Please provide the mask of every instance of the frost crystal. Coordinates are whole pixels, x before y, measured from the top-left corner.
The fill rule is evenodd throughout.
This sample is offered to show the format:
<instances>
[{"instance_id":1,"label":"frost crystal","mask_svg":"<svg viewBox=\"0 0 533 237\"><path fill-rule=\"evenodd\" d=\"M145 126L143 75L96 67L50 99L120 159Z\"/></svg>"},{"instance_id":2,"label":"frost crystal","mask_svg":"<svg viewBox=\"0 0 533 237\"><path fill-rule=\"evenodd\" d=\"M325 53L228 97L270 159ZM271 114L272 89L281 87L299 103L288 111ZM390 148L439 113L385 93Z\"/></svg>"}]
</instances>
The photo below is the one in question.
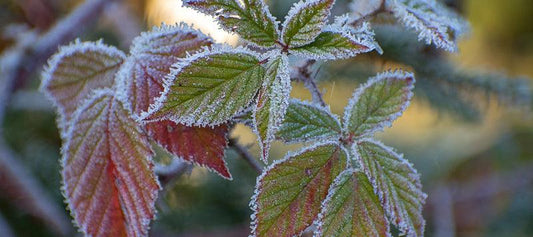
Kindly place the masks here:
<instances>
[{"instance_id":1,"label":"frost crystal","mask_svg":"<svg viewBox=\"0 0 533 237\"><path fill-rule=\"evenodd\" d=\"M320 33L330 14L330 11L335 1L333 0L310 0L306 1L300 0L298 3L294 4L292 8L290 9L282 26L282 39L285 44L290 47L298 47L312 42Z\"/></svg>"}]
</instances>

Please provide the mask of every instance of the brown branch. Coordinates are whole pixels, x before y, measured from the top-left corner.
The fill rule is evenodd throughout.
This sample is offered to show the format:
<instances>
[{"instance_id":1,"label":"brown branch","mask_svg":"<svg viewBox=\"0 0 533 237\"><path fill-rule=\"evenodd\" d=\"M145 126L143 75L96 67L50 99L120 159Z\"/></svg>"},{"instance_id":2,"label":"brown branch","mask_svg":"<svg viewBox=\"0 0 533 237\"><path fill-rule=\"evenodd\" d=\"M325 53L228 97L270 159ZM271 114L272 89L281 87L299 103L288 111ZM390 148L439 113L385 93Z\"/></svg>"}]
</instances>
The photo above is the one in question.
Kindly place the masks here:
<instances>
[{"instance_id":1,"label":"brown branch","mask_svg":"<svg viewBox=\"0 0 533 237\"><path fill-rule=\"evenodd\" d=\"M303 65L297 68L297 75L292 79L294 80L303 82L305 87L308 89L312 96L312 100L316 103L317 103L324 107L326 106L326 104L320 91L316 83L313 78L312 73L313 73L311 68L316 62L316 60L310 59L312 60L307 60Z\"/></svg>"},{"instance_id":2,"label":"brown branch","mask_svg":"<svg viewBox=\"0 0 533 237\"><path fill-rule=\"evenodd\" d=\"M171 164L170 164L166 166L161 165L157 165L154 170L163 188L167 186L174 181L191 169L192 165L177 159L173 159Z\"/></svg>"},{"instance_id":3,"label":"brown branch","mask_svg":"<svg viewBox=\"0 0 533 237\"><path fill-rule=\"evenodd\" d=\"M261 174L263 169L262 167L253 156L249 153L247 149L241 145L240 145L236 139L230 138L229 141L229 146L233 148L252 168L257 171L257 173Z\"/></svg>"}]
</instances>

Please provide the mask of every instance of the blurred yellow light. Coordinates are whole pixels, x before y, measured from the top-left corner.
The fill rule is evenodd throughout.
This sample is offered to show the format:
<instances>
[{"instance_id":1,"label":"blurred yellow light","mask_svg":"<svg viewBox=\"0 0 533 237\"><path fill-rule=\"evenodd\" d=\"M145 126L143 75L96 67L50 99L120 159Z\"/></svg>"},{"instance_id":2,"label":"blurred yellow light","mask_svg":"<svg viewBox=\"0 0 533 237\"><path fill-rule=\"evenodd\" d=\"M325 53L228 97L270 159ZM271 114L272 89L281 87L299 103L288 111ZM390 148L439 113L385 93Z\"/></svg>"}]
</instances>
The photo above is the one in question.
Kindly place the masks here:
<instances>
[{"instance_id":1,"label":"blurred yellow light","mask_svg":"<svg viewBox=\"0 0 533 237\"><path fill-rule=\"evenodd\" d=\"M221 29L215 21L214 18L198 12L192 9L183 7L182 5L182 1L178 0L149 0L147 4L146 11L147 21L150 26L159 25L162 23L169 24L174 24L182 22L192 25L193 28L201 30L203 33L208 34L218 43L226 43L234 45L237 43L237 36L229 33Z\"/></svg>"}]
</instances>

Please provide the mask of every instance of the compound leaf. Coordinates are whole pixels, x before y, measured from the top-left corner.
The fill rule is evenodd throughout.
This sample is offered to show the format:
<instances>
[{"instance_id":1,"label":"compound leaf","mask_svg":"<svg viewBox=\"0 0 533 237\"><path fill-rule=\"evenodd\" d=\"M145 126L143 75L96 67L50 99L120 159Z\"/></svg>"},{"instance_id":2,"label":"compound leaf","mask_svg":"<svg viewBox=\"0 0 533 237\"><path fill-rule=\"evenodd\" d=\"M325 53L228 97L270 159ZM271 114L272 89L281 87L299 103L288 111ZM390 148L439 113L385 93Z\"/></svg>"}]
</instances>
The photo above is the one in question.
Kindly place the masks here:
<instances>
[{"instance_id":1,"label":"compound leaf","mask_svg":"<svg viewBox=\"0 0 533 237\"><path fill-rule=\"evenodd\" d=\"M177 124L169 120L161 120L163 121L150 122L145 125L147 132L157 143L176 156L187 161L207 168L215 172L226 179L231 179L231 175L224 160L224 153L228 142L227 140L229 129L226 124L213 127L193 127Z\"/></svg>"},{"instance_id":2,"label":"compound leaf","mask_svg":"<svg viewBox=\"0 0 533 237\"><path fill-rule=\"evenodd\" d=\"M315 140L337 140L340 138L341 130L341 126L338 118L327 109L305 102L294 99L291 99L282 125L276 136L286 142L294 143L297 142L305 142Z\"/></svg>"},{"instance_id":3,"label":"compound leaf","mask_svg":"<svg viewBox=\"0 0 533 237\"><path fill-rule=\"evenodd\" d=\"M254 131L258 136L259 143L262 151L261 154L262 159L266 162L269 154L270 144L275 138L275 135L283 121L289 102L291 87L291 83L289 75L288 63L288 59L286 55L280 55L271 60L267 66L265 77L265 85L258 96L253 115L254 119L253 124Z\"/></svg>"},{"instance_id":4,"label":"compound leaf","mask_svg":"<svg viewBox=\"0 0 533 237\"><path fill-rule=\"evenodd\" d=\"M184 5L195 9L201 12L217 17L221 27L228 31L237 33L244 39L258 46L266 47L270 47L274 46L279 37L278 23L275 18L271 15L267 5L261 0L242 0L243 6L239 0L185 0Z\"/></svg>"},{"instance_id":5,"label":"compound leaf","mask_svg":"<svg viewBox=\"0 0 533 237\"><path fill-rule=\"evenodd\" d=\"M171 70L171 65L190 54L212 44L212 40L207 36L196 30L190 28L186 25L169 26L163 25L160 27L154 27L151 31L142 33L134 39L130 51L131 55L121 68L117 78L119 94L122 101L129 101L129 107L132 111L134 115L139 115L143 112L147 111L149 107L161 93L164 89L163 86L165 76L169 74Z\"/></svg>"},{"instance_id":6,"label":"compound leaf","mask_svg":"<svg viewBox=\"0 0 533 237\"><path fill-rule=\"evenodd\" d=\"M370 140L361 140L351 148L360 156L356 157L364 171L371 181L380 198L389 219L393 223L398 227L400 231L408 236L422 236L424 231L425 222L422 215L422 209L426 198L426 194L422 192L422 188L419 176L416 171L408 161L404 159L402 155L396 153L390 148L380 143Z\"/></svg>"},{"instance_id":7,"label":"compound leaf","mask_svg":"<svg viewBox=\"0 0 533 237\"><path fill-rule=\"evenodd\" d=\"M415 80L412 74L399 71L397 72L388 72L379 74L375 77L370 79L367 83L359 88L355 91L346 108L344 116L344 130L351 137L358 137L366 135L371 135L376 131L382 130L383 127L390 126L393 121L402 114L409 104L411 98Z\"/></svg>"},{"instance_id":8,"label":"compound leaf","mask_svg":"<svg viewBox=\"0 0 533 237\"><path fill-rule=\"evenodd\" d=\"M115 99L112 91L108 89L96 91L75 113L69 133L69 137L63 147L63 189L70 209L77 223L83 232L92 236L147 236L149 224L155 213L154 205L160 187L153 171L153 165L151 159L153 152L148 141L121 102Z\"/></svg>"},{"instance_id":9,"label":"compound leaf","mask_svg":"<svg viewBox=\"0 0 533 237\"><path fill-rule=\"evenodd\" d=\"M305 148L298 153L287 157L274 163L258 178L255 194L251 204L254 211L252 218L252 236L294 236L299 234L313 223L320 210L320 204L326 197L330 186L336 177L345 169L347 156L346 152L338 143L330 142Z\"/></svg>"},{"instance_id":10,"label":"compound leaf","mask_svg":"<svg viewBox=\"0 0 533 237\"><path fill-rule=\"evenodd\" d=\"M312 42L321 32L330 14L330 11L335 1L336 0L309 0L305 1L301 0L291 8L283 24L282 34L282 38L285 44L291 48L305 45Z\"/></svg>"},{"instance_id":11,"label":"compound leaf","mask_svg":"<svg viewBox=\"0 0 533 237\"><path fill-rule=\"evenodd\" d=\"M378 196L375 193L371 183L363 172L356 170L346 170L338 176L331 188L327 197L322 206L322 210L317 221L318 226L314 236L358 236L362 237L371 236L390 236L389 229L389 224L386 218Z\"/></svg>"},{"instance_id":12,"label":"compound leaf","mask_svg":"<svg viewBox=\"0 0 533 237\"><path fill-rule=\"evenodd\" d=\"M114 47L105 45L100 42L81 42L77 40L75 42L67 46L60 47L58 52L52 56L42 75L42 80L41 89L55 105L57 107L59 116L58 123L63 138L69 129L69 123L75 111L90 94L93 89L106 88L111 88L114 82L114 76L126 57L124 53Z\"/></svg>"},{"instance_id":13,"label":"compound leaf","mask_svg":"<svg viewBox=\"0 0 533 237\"><path fill-rule=\"evenodd\" d=\"M240 48L235 49L225 48L199 53L177 63L164 84L165 90L151 107L148 113L143 113L142 119L149 121L167 119L187 125L204 126L208 125L213 126L227 122L236 114L249 105L261 85L265 71L258 58L253 52Z\"/></svg>"}]
</instances>

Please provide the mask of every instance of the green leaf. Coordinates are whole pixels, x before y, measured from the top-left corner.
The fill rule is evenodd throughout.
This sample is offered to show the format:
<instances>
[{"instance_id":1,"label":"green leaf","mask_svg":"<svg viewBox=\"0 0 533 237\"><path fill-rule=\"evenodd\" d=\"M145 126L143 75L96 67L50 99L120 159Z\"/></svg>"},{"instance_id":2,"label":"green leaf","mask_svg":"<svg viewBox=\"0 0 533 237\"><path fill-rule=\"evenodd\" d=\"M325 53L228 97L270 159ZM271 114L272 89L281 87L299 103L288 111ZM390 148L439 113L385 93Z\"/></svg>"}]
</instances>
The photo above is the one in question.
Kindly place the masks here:
<instances>
[{"instance_id":1,"label":"green leaf","mask_svg":"<svg viewBox=\"0 0 533 237\"><path fill-rule=\"evenodd\" d=\"M398 227L400 231L408 236L423 236L425 222L422 215L422 209L427 195L423 193L419 175L409 162L404 159L402 155L395 152L390 148L378 142L370 140L361 140L351 148L359 154L356 158L359 162L365 173L371 181L381 200L388 217L390 221Z\"/></svg>"},{"instance_id":2,"label":"green leaf","mask_svg":"<svg viewBox=\"0 0 533 237\"><path fill-rule=\"evenodd\" d=\"M195 9L201 12L218 17L219 23L225 30L239 34L242 38L258 46L266 47L270 47L274 46L279 37L278 23L268 10L268 6L261 0L242 0L243 5L237 0L185 0L184 5Z\"/></svg>"},{"instance_id":3,"label":"green leaf","mask_svg":"<svg viewBox=\"0 0 533 237\"><path fill-rule=\"evenodd\" d=\"M148 113L142 114L141 119L150 121L166 119L187 125L203 126L208 125L213 126L226 122L249 105L261 85L264 75L264 69L261 65L258 58L253 52L241 48L216 49L196 54L176 64L165 82L165 90L151 107Z\"/></svg>"},{"instance_id":4,"label":"green leaf","mask_svg":"<svg viewBox=\"0 0 533 237\"><path fill-rule=\"evenodd\" d=\"M254 117L254 123L253 125L254 131L258 136L259 143L261 148L261 158L266 162L269 154L270 144L275 138L275 135L284 119L287 108L289 105L289 101L291 89L291 84L288 66L288 59L286 55L280 55L271 60L267 66L264 85L266 84L260 92L258 97L253 115Z\"/></svg>"},{"instance_id":5,"label":"green leaf","mask_svg":"<svg viewBox=\"0 0 533 237\"><path fill-rule=\"evenodd\" d=\"M349 136L349 140L366 135L372 135L373 133L391 125L394 120L401 115L408 106L411 98L415 80L413 74L398 71L394 72L388 72L379 74L375 77L370 79L367 83L355 91L345 110L343 123L345 135Z\"/></svg>"},{"instance_id":6,"label":"green leaf","mask_svg":"<svg viewBox=\"0 0 533 237\"><path fill-rule=\"evenodd\" d=\"M314 236L337 236L341 237L346 236L358 236L362 237L373 236L390 236L389 229L389 224L385 216L383 208L378 197L375 193L371 183L363 172L356 170L346 170L337 177L329 192L328 196L324 202L318 220L318 226Z\"/></svg>"},{"instance_id":7,"label":"green leaf","mask_svg":"<svg viewBox=\"0 0 533 237\"><path fill-rule=\"evenodd\" d=\"M254 196L251 203L254 213L252 217L252 236L294 236L299 234L313 223L320 210L320 205L327 195L329 187L337 176L346 168L347 152L337 143L330 142L303 149L298 153L287 157L274 163L259 177Z\"/></svg>"},{"instance_id":8,"label":"green leaf","mask_svg":"<svg viewBox=\"0 0 533 237\"><path fill-rule=\"evenodd\" d=\"M297 142L305 142L315 140L338 140L341 135L341 126L338 118L327 109L305 102L293 99L289 101L290 103L283 123L276 136L286 142L294 143Z\"/></svg>"},{"instance_id":9,"label":"green leaf","mask_svg":"<svg viewBox=\"0 0 533 237\"><path fill-rule=\"evenodd\" d=\"M318 60L330 60L351 58L361 53L368 52L376 48L376 42L366 37L357 37L350 32L342 28L332 28L327 30L326 30L319 34L314 41L309 44L294 48L289 51L294 54Z\"/></svg>"},{"instance_id":10,"label":"green leaf","mask_svg":"<svg viewBox=\"0 0 533 237\"><path fill-rule=\"evenodd\" d=\"M314 0L302 1L302 0L291 8L283 24L282 34L282 38L285 44L291 48L305 45L312 42L321 32L323 27L326 23L327 19L330 15L330 11L335 1L336 0Z\"/></svg>"}]
</instances>

